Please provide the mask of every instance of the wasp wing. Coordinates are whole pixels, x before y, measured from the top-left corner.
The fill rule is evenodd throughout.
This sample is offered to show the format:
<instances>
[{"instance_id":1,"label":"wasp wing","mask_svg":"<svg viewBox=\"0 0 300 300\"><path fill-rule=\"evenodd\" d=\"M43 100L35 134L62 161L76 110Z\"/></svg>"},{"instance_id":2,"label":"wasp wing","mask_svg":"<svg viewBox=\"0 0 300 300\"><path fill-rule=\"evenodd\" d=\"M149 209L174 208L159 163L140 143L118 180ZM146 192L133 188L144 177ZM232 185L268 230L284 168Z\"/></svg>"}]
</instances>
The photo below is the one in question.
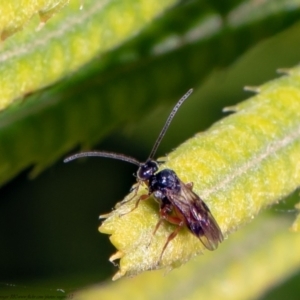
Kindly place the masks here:
<instances>
[{"instance_id":1,"label":"wasp wing","mask_svg":"<svg viewBox=\"0 0 300 300\"><path fill-rule=\"evenodd\" d=\"M219 243L223 241L223 236L221 231L217 223L206 204L204 202L197 194L193 192L191 184L185 184L180 181L180 185L181 187L179 192L167 191L167 197L174 207L176 212L183 216L186 224L189 229L194 235L198 237L205 247L209 250L215 250L218 246Z\"/></svg>"}]
</instances>

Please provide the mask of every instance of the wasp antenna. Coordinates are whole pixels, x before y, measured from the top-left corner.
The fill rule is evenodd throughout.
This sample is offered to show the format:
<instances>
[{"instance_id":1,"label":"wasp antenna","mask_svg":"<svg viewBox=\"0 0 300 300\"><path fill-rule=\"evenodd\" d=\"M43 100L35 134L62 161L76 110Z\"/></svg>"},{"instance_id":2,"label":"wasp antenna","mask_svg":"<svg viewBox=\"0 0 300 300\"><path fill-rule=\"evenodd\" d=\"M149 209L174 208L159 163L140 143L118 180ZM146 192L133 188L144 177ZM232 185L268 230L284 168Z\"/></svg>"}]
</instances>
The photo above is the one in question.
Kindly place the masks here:
<instances>
[{"instance_id":1,"label":"wasp antenna","mask_svg":"<svg viewBox=\"0 0 300 300\"><path fill-rule=\"evenodd\" d=\"M84 152L75 154L70 156L65 159L64 158L64 163L66 163L79 158L86 157L103 157L115 159L124 161L140 166L141 164L139 161L132 157L121 154L111 152L99 151L92 151L88 152Z\"/></svg>"},{"instance_id":2,"label":"wasp antenna","mask_svg":"<svg viewBox=\"0 0 300 300\"><path fill-rule=\"evenodd\" d=\"M173 118L180 107L183 103L190 95L193 91L193 89L189 89L180 99L174 107L169 116L155 143L153 147L149 156L149 158L153 158L153 157L155 154L159 145L160 145L161 141L165 134Z\"/></svg>"}]
</instances>

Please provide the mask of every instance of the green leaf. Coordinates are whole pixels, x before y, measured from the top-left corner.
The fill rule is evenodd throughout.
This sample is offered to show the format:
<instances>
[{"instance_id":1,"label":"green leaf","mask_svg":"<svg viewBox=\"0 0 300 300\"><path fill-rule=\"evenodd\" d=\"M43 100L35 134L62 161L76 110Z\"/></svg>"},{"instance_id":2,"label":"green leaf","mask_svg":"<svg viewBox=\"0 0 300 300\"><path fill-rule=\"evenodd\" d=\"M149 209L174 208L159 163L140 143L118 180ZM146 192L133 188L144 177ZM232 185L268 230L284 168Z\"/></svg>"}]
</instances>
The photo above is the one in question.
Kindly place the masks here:
<instances>
[{"instance_id":1,"label":"green leaf","mask_svg":"<svg viewBox=\"0 0 300 300\"><path fill-rule=\"evenodd\" d=\"M31 28L19 35L14 36L6 42L0 54L0 59L2 63L0 67L0 82L1 88L0 101L2 109L14 102L18 97L54 82L72 72L95 56L117 46L139 31L155 17L176 1L165 1L163 6L159 1L134 1L135 5L121 1L85 1L83 10L79 10L79 2L75 2L60 14L39 32L33 34ZM71 79L71 84L67 81L57 88L51 88L49 92L42 92L26 99L25 103L16 102L13 106L0 116L1 130L0 135L1 153L0 182L4 183L23 169L32 165L38 165L32 175L36 174L51 164L64 153L80 142L89 145L95 142L116 124L120 124L120 112L115 110L120 108L121 101L117 98L117 103L103 103L99 101L99 85L96 79L91 80L93 70L90 65L88 80L84 69L76 78ZM107 85L108 93L120 94L115 84ZM88 115L89 124L82 125L87 119ZM81 82L80 88L77 81Z\"/></svg>"},{"instance_id":2,"label":"green leaf","mask_svg":"<svg viewBox=\"0 0 300 300\"><path fill-rule=\"evenodd\" d=\"M175 99L191 86L197 86L210 69L229 63L264 36L269 36L298 20L299 11L296 9L282 15L279 23L277 11L267 3L260 6L260 15L256 15L257 7L247 6L237 7L231 21L231 27L221 27L217 15L201 8L201 2L192 2L178 6L164 15L145 30L144 34L113 50L115 48L150 23L151 18L161 14L170 3L162 6L154 1L138 2L131 6L123 1L121 7L117 5L118 1L96 2L84 1L84 10L79 10L80 2L75 1L71 6L67 6L40 31L36 33L30 28L11 37L5 43L0 55L3 63L0 67L1 92L3 107L11 103L16 104L0 116L0 146L3 150L0 156L0 184L6 182L22 170L34 165L36 169L30 174L35 175L50 165L68 151L78 145L88 148L121 124L145 116L152 108L169 99ZM72 72L100 52L107 52L110 48L111 52L94 61L58 85L26 98L21 102L15 100L25 94L49 84ZM168 25L172 22L185 30L170 46L169 41L174 39L174 29ZM201 11L200 15L194 14L193 22L182 17L182 13L189 16L191 11ZM104 39L102 28L108 28L109 24L111 28L107 33L104 44L98 39ZM250 20L244 17L247 12L249 16L253 15L253 24L249 27ZM290 38L296 43L295 36L299 35L297 27ZM249 36L253 29L254 40L244 39L245 35ZM280 6L283 11L289 3L283 1ZM263 33L257 32L256 27L267 28ZM128 9L128 14L120 13ZM217 55L218 48L223 50ZM123 17L117 18L116 13ZM113 23L118 18L118 24ZM128 21L129 25L122 26Z\"/></svg>"},{"instance_id":3,"label":"green leaf","mask_svg":"<svg viewBox=\"0 0 300 300\"><path fill-rule=\"evenodd\" d=\"M150 150L170 105L192 86L197 91L188 104L181 109L159 150L163 153L221 118L221 108L241 101L243 85L257 85L274 78L274 70L295 65L299 60L299 1L235 1L222 5L206 1L80 1L73 0L42 27L34 9L33 18L28 22L29 16L22 19L24 29L6 39L0 48L0 95L4 109L0 116L0 184L4 184L24 170L34 166L33 176L59 159L59 163L33 181L27 182L23 175L1 189L1 221L3 282L23 282L33 278L34 285L39 289L41 279L46 287L78 287L110 276L106 262L108 255L107 236L97 233L97 214L108 211L125 192L120 187L123 183L127 192L132 172L123 171L123 166L112 169L113 162L100 161L99 169L93 159L91 170L85 169L87 163L62 166L61 157L75 147L90 148L104 138L110 136L98 149L118 151L146 158L145 149ZM220 283L232 282L220 291L232 295L236 287L243 289L237 299L263 296L270 287L285 280L291 274L299 269L297 236L286 233L286 221L275 217L270 221L267 217L240 235L251 236L244 248L249 250L243 259L246 265L237 272L236 253L244 244L230 235L217 251L199 257L200 265L191 262L163 278L160 273L146 273L133 280L138 283L132 287L126 279L106 287L109 294L125 295L119 284L127 284L132 299L139 286L143 295L151 296L153 286L156 291L154 298L187 294L174 289L187 287L191 298L199 299L197 287L205 286L205 296L219 292ZM207 201L224 232L250 219L250 215L243 212L245 198L230 213L227 222L222 213L230 199L219 207L211 194L206 193ZM157 204L150 201L140 206L153 210L154 227L157 219ZM226 262L219 281L211 280L218 274L221 261ZM185 171L173 166L186 182L196 179L184 177ZM256 256L256 249L251 256L254 245L261 247L265 254ZM199 275L215 269L213 276L207 279ZM224 261L221 253L232 242L235 247L226 252ZM285 186L277 185L287 194L291 187L289 181ZM278 196L277 187L270 186L267 192ZM276 169L274 175L288 176L286 171ZM264 203L260 197L254 204L257 209ZM92 10L99 4L105 4L104 9ZM89 19L82 18L88 11L93 11ZM197 188L199 194L208 176ZM297 295L294 289L283 295ZM283 263L286 267L269 269ZM23 7L14 12L19 17ZM245 188L250 185L242 182L241 187ZM56 283L47 280L55 276ZM264 234L263 228L273 229ZM21 294L29 294L26 287ZM101 35L106 28L108 36ZM255 283L255 288L249 285L249 281ZM162 246L157 243L158 254ZM26 275L18 272L26 269ZM166 231L175 228L166 226ZM214 263L219 253L221 258ZM124 22L117 27L119 20Z\"/></svg>"},{"instance_id":4,"label":"green leaf","mask_svg":"<svg viewBox=\"0 0 300 300\"><path fill-rule=\"evenodd\" d=\"M218 251L195 258L183 266L170 272L162 271L148 272L133 278L128 278L112 283L99 286L94 286L76 293L74 299L124 299L124 296L148 299L164 299L168 297L175 300L180 299L200 299L204 298L211 299L258 299L265 293L268 288L273 286L280 282L284 276L288 277L300 267L300 259L298 254L300 249L300 240L299 235L286 231L289 224L287 219L264 214L251 224L228 238L220 247Z\"/></svg>"},{"instance_id":5,"label":"green leaf","mask_svg":"<svg viewBox=\"0 0 300 300\"><path fill-rule=\"evenodd\" d=\"M300 67L288 70L289 75L258 87L259 95L228 109L237 112L213 125L210 129L195 136L180 146L165 158L166 162L160 169L170 168L175 171L184 183L193 182L194 186L193 190L207 203L220 226L225 237L244 224L252 220L262 208L277 202L295 190L300 184L299 162L300 155ZM181 265L197 254L202 253L205 248L196 237L186 230L182 230L172 242L172 246L167 248L161 261L159 259L162 247L170 234L174 231L174 226L163 226L153 237L153 231L159 220L158 210L152 204L148 205L145 200L131 213L125 214L134 208L136 202L142 194L147 194L147 190L143 189L133 198L135 190L125 198L126 203L117 207L100 227L100 231L111 235L110 239L118 251L110 260L120 259L120 271L114 276L115 280L124 275L129 276L135 275L147 270L152 270L160 268L170 268Z\"/></svg>"},{"instance_id":6,"label":"green leaf","mask_svg":"<svg viewBox=\"0 0 300 300\"><path fill-rule=\"evenodd\" d=\"M49 85L75 71L94 57L114 48L135 35L154 18L177 1L169 0L163 2L142 0L136 1L118 1L114 0L92 1L86 0L82 9L80 9L80 1L73 1L42 28L38 32L33 29L37 27L36 22L32 22L31 27L27 26L26 31L8 40L3 46L0 56L1 67L0 69L1 79L0 109L4 109L17 98Z\"/></svg>"},{"instance_id":7,"label":"green leaf","mask_svg":"<svg viewBox=\"0 0 300 300\"><path fill-rule=\"evenodd\" d=\"M45 22L66 5L70 0L41 0L17 1L13 0L5 2L3 0L0 4L0 36L3 41L8 37L12 35L16 32L22 29L30 20L34 15L39 14L41 22L41 24Z\"/></svg>"}]
</instances>

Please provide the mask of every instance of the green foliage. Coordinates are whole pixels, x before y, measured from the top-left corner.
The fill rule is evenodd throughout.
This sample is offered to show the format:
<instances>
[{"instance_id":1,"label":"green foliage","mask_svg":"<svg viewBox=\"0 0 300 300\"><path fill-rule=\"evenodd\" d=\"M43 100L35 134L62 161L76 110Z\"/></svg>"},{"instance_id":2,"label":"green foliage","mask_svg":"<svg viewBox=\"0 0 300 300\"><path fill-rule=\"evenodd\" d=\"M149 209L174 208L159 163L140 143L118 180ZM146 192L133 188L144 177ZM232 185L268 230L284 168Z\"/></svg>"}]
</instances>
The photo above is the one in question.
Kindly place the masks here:
<instances>
[{"instance_id":1,"label":"green foliage","mask_svg":"<svg viewBox=\"0 0 300 300\"><path fill-rule=\"evenodd\" d=\"M2 40L4 40L18 31L29 22L32 17L38 14L42 25L44 23L67 4L70 0L28 0L30 1L23 0L17 1L13 0L5 3L3 0L0 4L0 36Z\"/></svg>"},{"instance_id":2,"label":"green foliage","mask_svg":"<svg viewBox=\"0 0 300 300\"><path fill-rule=\"evenodd\" d=\"M125 295L133 295L138 298L142 296L146 299L163 299L167 296L173 299L197 299L201 298L216 299L258 299L268 287L279 281L281 276L288 276L299 268L300 260L298 253L300 242L299 236L286 231L288 224L286 219L278 217L274 218L265 214L263 218L259 218L250 225L231 236L229 240L225 241L218 251L194 258L185 265L165 275L163 271L148 272L133 278L125 279L100 287L92 287L86 291L79 292L74 299L123 299ZM290 251L291 248L297 251ZM282 255L286 258L281 259Z\"/></svg>"},{"instance_id":3,"label":"green foliage","mask_svg":"<svg viewBox=\"0 0 300 300\"><path fill-rule=\"evenodd\" d=\"M208 130L191 138L176 149L165 158L166 162L161 168L169 168L174 170L184 182L193 182L193 189L209 205L225 236L230 234L243 224L247 223L256 216L261 209L278 201L292 193L300 184L299 162L300 158L300 92L299 87L300 69L296 68L289 71L290 75L255 88L260 91L258 95L234 107L226 108L236 113L216 123ZM143 271L178 266L186 262L197 254L202 253L205 248L196 238L187 231L182 230L166 250L164 256L158 265L158 258L164 241L174 230L174 226L164 226L152 237L153 229L159 220L159 216L152 207L143 201L133 212L125 214L135 206L134 200L125 203L112 212L100 228L100 231L111 235L111 241L119 251L111 259L121 258L120 263L120 271L116 274L115 279L125 275L136 275ZM142 190L136 195L135 200L148 191ZM127 197L132 199L135 190Z\"/></svg>"},{"instance_id":4,"label":"green foliage","mask_svg":"<svg viewBox=\"0 0 300 300\"><path fill-rule=\"evenodd\" d=\"M2 271L1 282L25 281L37 277L46 279L46 290L38 293L47 294L47 286L74 286L66 291L109 277L116 270L108 270L107 258L112 249L108 250L107 237L97 234L97 215L107 211L129 190L132 170L124 170L122 163L95 159L87 171L88 162L62 166L61 157L76 147L91 148L105 138L105 143L97 147L145 158L171 106L190 87L195 87L196 93L178 113L159 150L163 154L221 118L221 108L243 101L242 87L246 85L258 85L262 95L267 95L262 111L256 111L254 117L260 120L247 125L247 113L252 109L239 107L245 114L235 126L236 132L245 133L245 125L253 134L246 153L239 155L239 148L245 140L240 136L232 140L229 131L218 136L215 146L222 144L225 150L218 154L234 155L221 166L207 158L205 170L215 175L198 173L198 167L194 169L194 175L182 168L180 160L172 166L185 182L194 181L198 193L207 200L213 212L226 234L248 221L264 206L282 198L297 187L297 182L286 178L297 178L297 141L262 165L264 171L252 169L244 176L239 177L240 189L229 187L227 193L217 190L221 199L201 192L211 190L219 177L236 173L239 165L246 165L272 144L272 138L282 142L298 126L297 111L299 82L297 74L262 84L274 78L275 69L291 67L299 62L300 44L299 1L232 1L228 4L201 0L181 1L136 0L78 1L42 1L26 0L18 9L1 2L0 12L10 10L6 22L1 12L0 25L3 40L0 51L0 184L7 183L23 171L33 166L32 176L37 175L58 160L58 164L29 183L24 177L3 187L1 201ZM216 252L197 257L198 265L191 262L162 279L161 273L140 275L133 281L134 287L126 281L106 286L102 293L113 297L114 293L124 296L122 284L127 286L128 297L134 298L140 287L140 298L151 299L150 283L157 289L153 299L165 298L169 295L182 295L191 300L219 291L223 281L228 279L231 299L247 299L264 295L268 289L298 270L299 260L289 252L298 253L299 234L288 234L286 225L292 222L273 214L241 233L241 238L226 240ZM231 247L247 249L247 254L240 259L242 265L238 277ZM252 199L255 182L265 178L265 186L261 188L266 193ZM286 105L276 108L279 113L273 114L277 101L283 94L288 95ZM188 285L188 293L178 293L172 288L179 283ZM218 280L205 279L206 269L215 270ZM41 28L37 15L46 20L56 10L55 15ZM249 287L249 274L253 274L256 289ZM230 127L235 115L220 122ZM197 160L186 158L191 172ZM262 273L276 261L279 267ZM157 207L153 204L153 221L157 219ZM203 135L211 140L213 128ZM235 292L233 286L244 288L241 293ZM274 181L275 176L285 178L279 183ZM56 278L55 283L48 281L51 276ZM226 148L226 142L237 144ZM17 270L27 270L26 276ZM257 149L251 142L257 140ZM233 196L234 191L239 193L237 198ZM79 274L74 279L69 274ZM99 299L98 293L91 296ZM123 183L125 188L118 192ZM260 93L256 101L260 103ZM258 228L266 228L266 233Z\"/></svg>"}]
</instances>

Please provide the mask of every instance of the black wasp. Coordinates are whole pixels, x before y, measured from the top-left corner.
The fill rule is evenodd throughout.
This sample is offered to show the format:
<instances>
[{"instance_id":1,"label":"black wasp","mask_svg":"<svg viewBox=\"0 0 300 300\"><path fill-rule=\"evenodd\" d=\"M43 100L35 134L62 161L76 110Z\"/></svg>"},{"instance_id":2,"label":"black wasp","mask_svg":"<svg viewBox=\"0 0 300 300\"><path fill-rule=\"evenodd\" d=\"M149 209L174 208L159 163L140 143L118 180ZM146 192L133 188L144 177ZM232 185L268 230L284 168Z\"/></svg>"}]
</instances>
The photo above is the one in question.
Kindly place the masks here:
<instances>
[{"instance_id":1,"label":"black wasp","mask_svg":"<svg viewBox=\"0 0 300 300\"><path fill-rule=\"evenodd\" d=\"M178 227L169 235L160 255L160 261L167 246L171 240L175 238L181 228L185 226L198 238L208 250L215 250L219 243L223 241L223 235L218 225L204 201L193 191L193 183L186 184L181 181L173 170L169 169L165 169L158 172L160 162L153 159L157 149L171 122L176 113L184 101L189 97L193 91L191 88L177 103L170 114L153 147L148 159L143 164L134 158L120 154L110 152L96 151L79 153L66 158L63 162L68 162L75 159L88 156L94 156L112 158L128 162L136 165L139 167L136 174L137 182L133 199L137 192L140 185L145 184L148 189L148 193L139 197L133 209L137 208L140 201L148 199L152 195L159 204L159 210L160 218L154 230L153 235L157 230L164 220L176 225Z\"/></svg>"}]
</instances>

